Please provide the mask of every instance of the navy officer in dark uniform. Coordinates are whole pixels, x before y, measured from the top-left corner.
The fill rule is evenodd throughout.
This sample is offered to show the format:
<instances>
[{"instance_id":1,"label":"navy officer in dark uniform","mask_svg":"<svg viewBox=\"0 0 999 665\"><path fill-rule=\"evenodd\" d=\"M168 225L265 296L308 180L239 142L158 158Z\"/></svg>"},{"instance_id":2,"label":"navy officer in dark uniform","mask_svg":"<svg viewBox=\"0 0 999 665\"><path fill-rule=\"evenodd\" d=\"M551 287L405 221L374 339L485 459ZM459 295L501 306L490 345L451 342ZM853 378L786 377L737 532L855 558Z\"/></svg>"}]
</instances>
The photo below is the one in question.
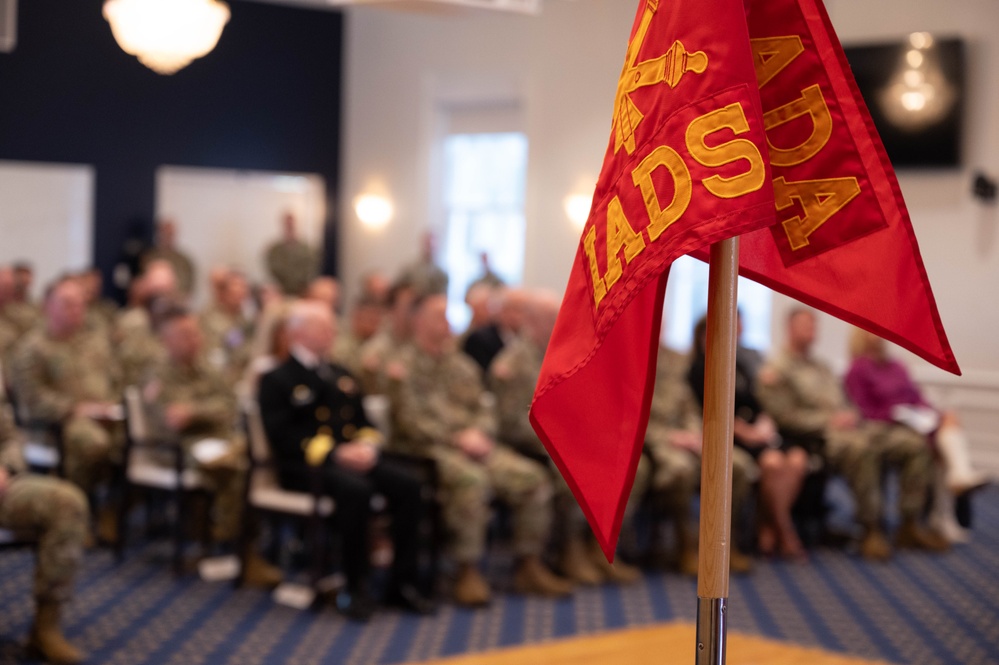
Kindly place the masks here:
<instances>
[{"instance_id":1,"label":"navy officer in dark uniform","mask_svg":"<svg viewBox=\"0 0 999 665\"><path fill-rule=\"evenodd\" d=\"M343 571L347 581L346 591L337 598L338 607L350 618L366 621L375 609L367 589L370 566L368 549L372 494L378 493L387 498L392 517L393 565L386 601L424 614L433 610L432 604L417 591L417 538L422 509L422 488L420 480L399 464L380 458L381 436L365 416L359 384L347 370L326 360L337 330L331 310L318 303L301 301L292 305L286 325L291 356L281 365L261 378L258 396L262 418L282 486L299 491L310 491L311 467L319 467L324 492L335 500L334 521L343 536Z\"/></svg>"}]
</instances>

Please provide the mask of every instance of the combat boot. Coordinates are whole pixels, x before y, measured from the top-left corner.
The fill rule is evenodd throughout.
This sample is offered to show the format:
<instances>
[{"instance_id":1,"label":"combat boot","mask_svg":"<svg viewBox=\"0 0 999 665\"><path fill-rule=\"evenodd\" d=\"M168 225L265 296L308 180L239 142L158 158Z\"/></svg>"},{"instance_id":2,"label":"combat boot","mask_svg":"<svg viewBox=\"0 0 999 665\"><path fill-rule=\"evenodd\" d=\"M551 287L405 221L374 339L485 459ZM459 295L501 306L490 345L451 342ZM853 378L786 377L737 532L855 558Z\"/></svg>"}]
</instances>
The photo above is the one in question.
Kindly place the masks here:
<instances>
[{"instance_id":1,"label":"combat boot","mask_svg":"<svg viewBox=\"0 0 999 665\"><path fill-rule=\"evenodd\" d=\"M936 532L922 526L912 519L907 519L902 524L895 535L895 544L897 548L912 549L919 549L940 552L948 550L950 545L945 538Z\"/></svg>"},{"instance_id":2,"label":"combat boot","mask_svg":"<svg viewBox=\"0 0 999 665\"><path fill-rule=\"evenodd\" d=\"M243 575L243 581L246 585L256 587L270 589L278 586L283 580L283 576L282 571L265 560L258 553L252 552L247 557L245 569Z\"/></svg>"},{"instance_id":3,"label":"combat boot","mask_svg":"<svg viewBox=\"0 0 999 665\"><path fill-rule=\"evenodd\" d=\"M98 513L96 523L96 537L98 543L110 546L117 545L119 536L118 529L118 517L117 510L111 506L103 506Z\"/></svg>"},{"instance_id":4,"label":"combat boot","mask_svg":"<svg viewBox=\"0 0 999 665\"><path fill-rule=\"evenodd\" d=\"M488 584L474 564L462 564L455 583L453 593L455 603L465 606L476 607L488 605L491 599L491 591Z\"/></svg>"},{"instance_id":5,"label":"combat boot","mask_svg":"<svg viewBox=\"0 0 999 665\"><path fill-rule=\"evenodd\" d=\"M863 539L860 546L860 553L863 558L874 561L888 561L891 557L891 547L884 534L880 529L873 528L868 530Z\"/></svg>"},{"instance_id":6,"label":"combat boot","mask_svg":"<svg viewBox=\"0 0 999 665\"><path fill-rule=\"evenodd\" d=\"M514 577L514 588L518 593L539 595L551 597L561 597L571 594L573 586L571 582L556 575L547 568L535 554L523 558L517 567Z\"/></svg>"},{"instance_id":7,"label":"combat boot","mask_svg":"<svg viewBox=\"0 0 999 665\"><path fill-rule=\"evenodd\" d=\"M561 571L564 576L576 583L591 586L597 585L603 582L604 578L600 571L593 563L588 556L583 541L578 538L571 538L566 544L561 561Z\"/></svg>"},{"instance_id":8,"label":"combat boot","mask_svg":"<svg viewBox=\"0 0 999 665\"><path fill-rule=\"evenodd\" d=\"M82 662L84 658L82 652L68 642L63 635L59 626L60 612L60 604L53 602L40 602L37 607L35 621L29 637L28 650L45 661L59 665L72 665Z\"/></svg>"},{"instance_id":9,"label":"combat boot","mask_svg":"<svg viewBox=\"0 0 999 665\"><path fill-rule=\"evenodd\" d=\"M619 560L614 563L610 563L607 559L597 543L593 542L590 548L590 559L606 580L618 584L632 584L640 580L642 576L641 571L636 567Z\"/></svg>"},{"instance_id":10,"label":"combat boot","mask_svg":"<svg viewBox=\"0 0 999 665\"><path fill-rule=\"evenodd\" d=\"M730 551L730 572L736 574L748 574L752 572L753 568L752 558L748 555L744 554L733 546Z\"/></svg>"},{"instance_id":11,"label":"combat boot","mask_svg":"<svg viewBox=\"0 0 999 665\"><path fill-rule=\"evenodd\" d=\"M675 531L677 543L678 560L677 563L680 574L697 578L699 565L697 546L690 530L690 526L684 518L680 517L675 520Z\"/></svg>"}]
</instances>

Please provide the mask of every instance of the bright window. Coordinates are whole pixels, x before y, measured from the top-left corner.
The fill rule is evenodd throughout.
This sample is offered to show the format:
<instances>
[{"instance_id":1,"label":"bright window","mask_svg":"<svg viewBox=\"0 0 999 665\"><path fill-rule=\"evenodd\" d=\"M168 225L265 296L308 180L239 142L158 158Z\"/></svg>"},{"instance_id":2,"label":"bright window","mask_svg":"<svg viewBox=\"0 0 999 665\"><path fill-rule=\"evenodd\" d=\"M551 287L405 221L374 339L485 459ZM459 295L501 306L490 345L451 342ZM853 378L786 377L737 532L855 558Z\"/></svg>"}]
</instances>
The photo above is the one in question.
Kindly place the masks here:
<instances>
[{"instance_id":1,"label":"bright window","mask_svg":"<svg viewBox=\"0 0 999 665\"><path fill-rule=\"evenodd\" d=\"M708 264L684 255L674 262L670 271L665 302L664 319L664 334L666 345L676 350L685 351L691 348L693 327L706 312L708 287ZM771 322L772 292L765 287L740 276L738 286L738 301L743 323L743 332L741 344L765 352L771 348Z\"/></svg>"},{"instance_id":2,"label":"bright window","mask_svg":"<svg viewBox=\"0 0 999 665\"><path fill-rule=\"evenodd\" d=\"M524 199L525 195L528 141L525 134L518 132L451 134L444 138L444 210L446 222L444 250L444 268L448 275L448 318L454 330L464 330L471 316L464 301L466 290L483 272L482 255L487 257L489 267L507 284L520 284L523 273L525 230Z\"/></svg>"}]
</instances>

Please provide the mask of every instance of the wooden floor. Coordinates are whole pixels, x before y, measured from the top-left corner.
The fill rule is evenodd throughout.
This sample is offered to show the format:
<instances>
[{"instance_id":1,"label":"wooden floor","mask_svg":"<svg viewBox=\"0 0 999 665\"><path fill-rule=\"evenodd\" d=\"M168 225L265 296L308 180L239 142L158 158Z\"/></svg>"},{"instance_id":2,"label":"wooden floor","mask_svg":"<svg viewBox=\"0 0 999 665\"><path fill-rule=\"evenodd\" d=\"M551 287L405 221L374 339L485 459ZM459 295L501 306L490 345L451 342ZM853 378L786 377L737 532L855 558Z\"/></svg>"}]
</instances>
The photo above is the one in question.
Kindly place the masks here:
<instances>
[{"instance_id":1,"label":"wooden floor","mask_svg":"<svg viewBox=\"0 0 999 665\"><path fill-rule=\"evenodd\" d=\"M642 665L693 664L695 660L695 627L687 624L668 624L646 628L629 630L523 647L437 660L422 665L607 665L613 664ZM727 642L727 665L885 665L880 661L870 661L747 635L729 634Z\"/></svg>"}]
</instances>

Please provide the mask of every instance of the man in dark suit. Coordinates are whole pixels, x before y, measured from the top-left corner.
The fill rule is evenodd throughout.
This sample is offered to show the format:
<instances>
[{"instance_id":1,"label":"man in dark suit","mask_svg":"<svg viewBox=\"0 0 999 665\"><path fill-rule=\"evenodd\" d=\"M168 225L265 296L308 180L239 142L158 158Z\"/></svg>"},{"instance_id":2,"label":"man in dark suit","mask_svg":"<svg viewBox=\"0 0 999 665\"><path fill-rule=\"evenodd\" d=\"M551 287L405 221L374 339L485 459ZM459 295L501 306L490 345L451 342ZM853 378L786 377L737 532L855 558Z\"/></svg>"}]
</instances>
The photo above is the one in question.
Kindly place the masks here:
<instances>
[{"instance_id":1,"label":"man in dark suit","mask_svg":"<svg viewBox=\"0 0 999 665\"><path fill-rule=\"evenodd\" d=\"M330 308L310 301L293 304L286 324L291 356L280 366L261 378L259 392L261 415L283 487L308 492L314 467L318 467L324 491L336 501L334 518L343 538L343 571L347 580L347 590L337 598L338 607L349 617L366 621L374 610L366 588L370 565L368 549L372 494L378 493L387 498L392 513L393 567L386 600L418 613L429 613L434 607L417 591L417 532L422 510L422 483L400 465L381 459L382 437L365 416L359 384L346 369L326 361L337 329Z\"/></svg>"},{"instance_id":2,"label":"man in dark suit","mask_svg":"<svg viewBox=\"0 0 999 665\"><path fill-rule=\"evenodd\" d=\"M499 310L495 321L469 331L461 347L464 352L477 362L484 372L488 371L493 360L506 345L520 334L524 319L528 298L527 292L521 289L504 288L499 297Z\"/></svg>"}]
</instances>

